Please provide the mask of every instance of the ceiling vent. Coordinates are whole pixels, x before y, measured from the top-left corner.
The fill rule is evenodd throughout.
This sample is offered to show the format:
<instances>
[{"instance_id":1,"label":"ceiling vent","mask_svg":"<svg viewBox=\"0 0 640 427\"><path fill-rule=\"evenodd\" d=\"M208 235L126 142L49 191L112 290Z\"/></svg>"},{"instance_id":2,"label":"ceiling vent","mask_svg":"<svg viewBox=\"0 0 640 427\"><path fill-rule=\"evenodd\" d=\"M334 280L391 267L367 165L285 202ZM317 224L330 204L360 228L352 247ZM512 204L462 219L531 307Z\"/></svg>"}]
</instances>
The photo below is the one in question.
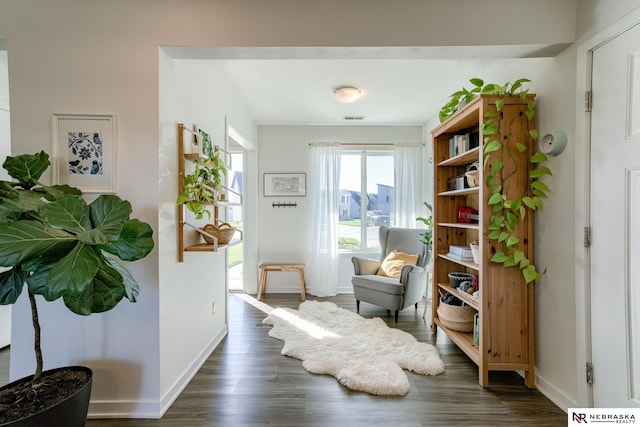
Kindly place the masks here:
<instances>
[{"instance_id":1,"label":"ceiling vent","mask_svg":"<svg viewBox=\"0 0 640 427\"><path fill-rule=\"evenodd\" d=\"M344 116L344 120L349 121L359 121L364 120L365 116Z\"/></svg>"}]
</instances>

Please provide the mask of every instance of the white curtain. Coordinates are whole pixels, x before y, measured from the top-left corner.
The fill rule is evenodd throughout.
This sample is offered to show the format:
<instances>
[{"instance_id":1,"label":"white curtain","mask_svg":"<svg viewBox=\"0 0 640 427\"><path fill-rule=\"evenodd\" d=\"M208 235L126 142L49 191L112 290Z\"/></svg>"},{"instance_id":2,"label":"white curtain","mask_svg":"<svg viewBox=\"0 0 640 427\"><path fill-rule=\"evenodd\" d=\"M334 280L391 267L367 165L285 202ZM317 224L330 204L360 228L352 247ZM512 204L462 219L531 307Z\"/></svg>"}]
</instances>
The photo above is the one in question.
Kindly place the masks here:
<instances>
[{"instance_id":1,"label":"white curtain","mask_svg":"<svg viewBox=\"0 0 640 427\"><path fill-rule=\"evenodd\" d=\"M394 178L395 182L394 187L394 224L396 227L411 228L417 228L416 217L421 216L422 190L423 176L422 151L421 144L401 143L394 144Z\"/></svg>"},{"instance_id":2,"label":"white curtain","mask_svg":"<svg viewBox=\"0 0 640 427\"><path fill-rule=\"evenodd\" d=\"M307 268L308 274L308 292L314 296L325 297L337 294L338 276L338 224L339 202L340 157L340 143L316 143L311 146L312 159L311 176L311 194L313 198L313 225L311 259Z\"/></svg>"}]
</instances>

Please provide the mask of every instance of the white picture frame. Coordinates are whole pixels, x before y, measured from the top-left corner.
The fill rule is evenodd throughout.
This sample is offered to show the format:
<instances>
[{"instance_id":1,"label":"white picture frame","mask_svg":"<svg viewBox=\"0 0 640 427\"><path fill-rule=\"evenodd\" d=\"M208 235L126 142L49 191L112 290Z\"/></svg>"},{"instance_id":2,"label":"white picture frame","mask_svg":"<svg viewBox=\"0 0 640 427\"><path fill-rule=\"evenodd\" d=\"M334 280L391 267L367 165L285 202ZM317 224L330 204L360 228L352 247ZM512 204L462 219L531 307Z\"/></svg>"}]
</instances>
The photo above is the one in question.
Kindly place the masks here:
<instances>
[{"instance_id":1,"label":"white picture frame","mask_svg":"<svg viewBox=\"0 0 640 427\"><path fill-rule=\"evenodd\" d=\"M306 173L264 173L264 197L302 197L306 196Z\"/></svg>"},{"instance_id":2,"label":"white picture frame","mask_svg":"<svg viewBox=\"0 0 640 427\"><path fill-rule=\"evenodd\" d=\"M52 120L52 156L53 174L52 178L54 184L66 184L78 188L85 193L115 193L117 189L116 181L117 137L116 116L100 114L54 114Z\"/></svg>"}]
</instances>

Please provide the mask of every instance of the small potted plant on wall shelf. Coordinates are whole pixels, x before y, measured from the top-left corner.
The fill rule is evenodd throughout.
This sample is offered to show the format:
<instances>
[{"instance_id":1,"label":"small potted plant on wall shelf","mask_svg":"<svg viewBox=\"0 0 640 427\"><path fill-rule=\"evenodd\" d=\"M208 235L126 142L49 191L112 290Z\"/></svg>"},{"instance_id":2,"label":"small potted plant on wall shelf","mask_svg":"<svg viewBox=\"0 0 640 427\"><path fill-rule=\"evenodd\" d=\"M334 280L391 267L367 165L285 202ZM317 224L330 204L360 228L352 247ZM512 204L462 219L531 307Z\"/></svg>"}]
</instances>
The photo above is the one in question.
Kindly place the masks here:
<instances>
[{"instance_id":1,"label":"small potted plant on wall shelf","mask_svg":"<svg viewBox=\"0 0 640 427\"><path fill-rule=\"evenodd\" d=\"M50 164L48 155L43 151L37 154L8 157L2 165L16 182L0 181L0 266L8 268L0 274L0 305L14 304L26 286L33 320L36 363L35 374L13 382L0 389L0 426L84 426L88 408L92 377L91 369L84 367L67 367L43 371L43 358L40 342L41 333L36 300L42 298L47 301L62 299L69 310L82 316L112 310L124 297L134 303L139 293L139 286L127 269L115 260L134 261L144 258L154 248L153 231L147 223L131 218L132 209L131 204L115 195L101 195L88 205L82 197L79 189L65 185L46 186L38 181Z\"/></svg>"},{"instance_id":2,"label":"small potted plant on wall shelf","mask_svg":"<svg viewBox=\"0 0 640 427\"><path fill-rule=\"evenodd\" d=\"M211 213L207 207L215 204L219 199L224 197L222 190L222 181L224 176L226 176L227 170L219 150L215 150L212 156L203 157L199 157L193 160L194 168L193 172L184 176L184 186L176 201L178 205L185 204L188 209L193 212L197 220L203 219L205 214L211 219Z\"/></svg>"}]
</instances>

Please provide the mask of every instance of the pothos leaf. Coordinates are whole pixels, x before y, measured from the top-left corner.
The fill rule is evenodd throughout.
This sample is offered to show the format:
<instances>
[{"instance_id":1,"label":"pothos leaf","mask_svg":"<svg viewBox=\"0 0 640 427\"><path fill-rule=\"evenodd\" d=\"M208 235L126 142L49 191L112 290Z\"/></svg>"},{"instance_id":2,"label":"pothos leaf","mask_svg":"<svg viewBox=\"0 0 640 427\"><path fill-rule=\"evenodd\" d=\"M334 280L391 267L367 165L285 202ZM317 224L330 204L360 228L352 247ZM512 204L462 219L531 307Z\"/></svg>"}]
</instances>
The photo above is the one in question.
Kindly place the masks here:
<instances>
[{"instance_id":1,"label":"pothos leaf","mask_svg":"<svg viewBox=\"0 0 640 427\"><path fill-rule=\"evenodd\" d=\"M535 163L539 163L544 161L548 161L548 157L543 153L539 151L538 151L534 153L534 155L530 158L530 162Z\"/></svg>"},{"instance_id":2,"label":"pothos leaf","mask_svg":"<svg viewBox=\"0 0 640 427\"><path fill-rule=\"evenodd\" d=\"M485 145L484 150L484 154L488 154L492 152L496 151L502 148L502 145L499 140L492 140L489 144Z\"/></svg>"},{"instance_id":3,"label":"pothos leaf","mask_svg":"<svg viewBox=\"0 0 640 427\"><path fill-rule=\"evenodd\" d=\"M507 259L507 255L503 252L496 252L490 260L491 261L497 263L502 263Z\"/></svg>"},{"instance_id":4,"label":"pothos leaf","mask_svg":"<svg viewBox=\"0 0 640 427\"><path fill-rule=\"evenodd\" d=\"M534 265L533 264L529 264L522 270L525 281L528 283L532 282L538 278L538 274Z\"/></svg>"}]
</instances>

